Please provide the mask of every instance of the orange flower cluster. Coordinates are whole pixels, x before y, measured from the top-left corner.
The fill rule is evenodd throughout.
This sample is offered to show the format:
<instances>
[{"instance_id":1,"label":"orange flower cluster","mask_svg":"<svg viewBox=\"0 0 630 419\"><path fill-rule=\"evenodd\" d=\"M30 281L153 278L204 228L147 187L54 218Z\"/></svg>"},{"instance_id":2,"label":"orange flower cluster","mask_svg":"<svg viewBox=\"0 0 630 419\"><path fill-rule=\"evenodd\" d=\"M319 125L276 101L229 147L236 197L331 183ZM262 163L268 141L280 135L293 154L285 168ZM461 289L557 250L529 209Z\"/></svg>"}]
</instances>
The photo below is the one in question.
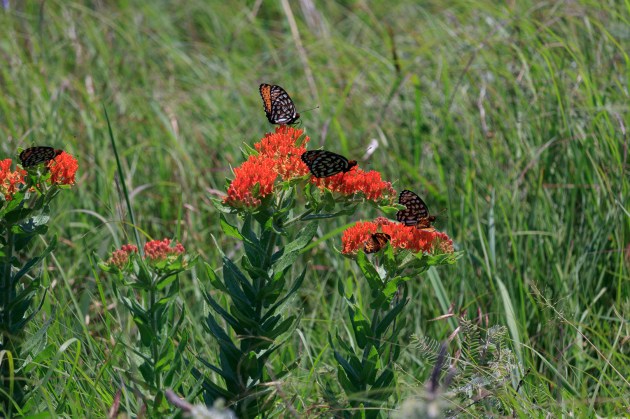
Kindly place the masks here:
<instances>
[{"instance_id":1,"label":"orange flower cluster","mask_svg":"<svg viewBox=\"0 0 630 419\"><path fill-rule=\"evenodd\" d=\"M285 180L302 177L309 173L308 167L301 159L302 154L306 152L306 144L311 140L306 135L298 146L298 142L305 131L284 125L276 128L275 132L266 134L262 140L254 145L259 154L250 157L239 167L234 169L235 177L228 189L228 194L224 202L235 207L255 207L261 204L261 199L273 192L274 184L278 176ZM312 182L319 187L346 195L361 193L368 199L374 201L394 196L395 194L390 182L383 181L379 172L375 171L366 172L358 168L354 168L346 173L342 173L326 178L311 178Z\"/></svg>"},{"instance_id":2,"label":"orange flower cluster","mask_svg":"<svg viewBox=\"0 0 630 419\"><path fill-rule=\"evenodd\" d=\"M228 194L224 201L228 204L235 207L255 207L261 205L261 199L272 193L275 181L279 174L283 180L304 176L309 170L300 159L301 154L306 151L305 144L310 140L306 136L299 148L296 144L304 131L287 126L278 126L274 133L269 133L258 143L254 145L259 154L250 156L241 166L234 169L235 177L228 189Z\"/></svg>"},{"instance_id":3,"label":"orange flower cluster","mask_svg":"<svg viewBox=\"0 0 630 419\"><path fill-rule=\"evenodd\" d=\"M285 180L297 177L302 177L308 173L308 168L301 160L301 156L306 150L306 145L310 140L309 136L305 136L299 147L296 145L304 130L299 130L285 125L277 127L275 133L267 133L262 140L254 145L260 156L265 156L274 160L274 170Z\"/></svg>"},{"instance_id":4,"label":"orange flower cluster","mask_svg":"<svg viewBox=\"0 0 630 419\"><path fill-rule=\"evenodd\" d=\"M358 252L364 245L371 235L379 231L387 234L391 237L390 243L393 248L408 249L414 252L440 253L453 253L453 245L452 241L446 234L433 229L418 229L412 226L406 226L400 223L392 221L383 217L380 217L372 222L358 222L353 226L344 231L342 238L342 253L347 254L352 254Z\"/></svg>"},{"instance_id":5,"label":"orange flower cluster","mask_svg":"<svg viewBox=\"0 0 630 419\"><path fill-rule=\"evenodd\" d=\"M12 159L6 159L1 161L0 162L0 194L4 195L5 199L8 201L12 200L14 194L17 192L19 184L25 184L24 179L26 172L25 170L19 168L14 171L11 171L11 167Z\"/></svg>"},{"instance_id":6,"label":"orange flower cluster","mask_svg":"<svg viewBox=\"0 0 630 419\"><path fill-rule=\"evenodd\" d=\"M113 266L119 269L123 269L127 264L129 260L129 255L132 253L137 253L138 249L135 245L127 244L122 246L120 250L115 250L110 258L107 263L108 265Z\"/></svg>"},{"instance_id":7,"label":"orange flower cluster","mask_svg":"<svg viewBox=\"0 0 630 419\"><path fill-rule=\"evenodd\" d=\"M275 162L272 158L257 156L250 156L248 160L234 170L235 177L228 188L227 195L224 202L234 207L255 207L261 204L261 199L270 194L273 190L274 182L279 174L274 170Z\"/></svg>"},{"instance_id":8,"label":"orange flower cluster","mask_svg":"<svg viewBox=\"0 0 630 419\"><path fill-rule=\"evenodd\" d=\"M379 172L373 170L366 172L357 167L346 173L340 173L330 177L324 178L311 177L311 181L320 188L324 188L346 195L352 195L358 193L362 193L367 200L377 201L385 197L392 197L396 194L390 182L383 181Z\"/></svg>"},{"instance_id":9,"label":"orange flower cluster","mask_svg":"<svg viewBox=\"0 0 630 419\"><path fill-rule=\"evenodd\" d=\"M144 247L144 250L146 257L153 261L157 261L164 260L171 256L177 256L184 253L185 250L182 244L178 242L176 242L175 246L171 246L172 241L167 238L162 239L164 240L155 240L147 242Z\"/></svg>"},{"instance_id":10,"label":"orange flower cluster","mask_svg":"<svg viewBox=\"0 0 630 419\"><path fill-rule=\"evenodd\" d=\"M64 151L48 163L48 166L51 172L50 183L60 185L60 184L71 185L75 184L75 177L78 166L78 161L71 155Z\"/></svg>"}]
</instances>

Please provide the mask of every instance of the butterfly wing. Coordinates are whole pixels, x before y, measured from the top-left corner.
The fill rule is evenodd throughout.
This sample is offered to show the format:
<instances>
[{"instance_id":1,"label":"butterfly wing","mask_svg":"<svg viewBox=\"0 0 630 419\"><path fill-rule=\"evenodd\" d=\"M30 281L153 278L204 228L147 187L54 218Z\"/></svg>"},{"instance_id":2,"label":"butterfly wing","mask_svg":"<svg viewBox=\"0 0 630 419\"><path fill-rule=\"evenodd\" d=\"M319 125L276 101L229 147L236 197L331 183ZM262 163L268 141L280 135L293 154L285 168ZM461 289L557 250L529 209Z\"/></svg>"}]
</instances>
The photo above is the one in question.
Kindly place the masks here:
<instances>
[{"instance_id":1,"label":"butterfly wing","mask_svg":"<svg viewBox=\"0 0 630 419\"><path fill-rule=\"evenodd\" d=\"M271 99L271 85L267 84L262 84L259 86L259 90L263 103L265 112L268 119L271 123L272 100Z\"/></svg>"},{"instance_id":2,"label":"butterfly wing","mask_svg":"<svg viewBox=\"0 0 630 419\"><path fill-rule=\"evenodd\" d=\"M277 85L261 84L259 87L259 91L261 96L268 121L273 124L285 125L294 123L299 117L294 104L287 92L281 87Z\"/></svg>"},{"instance_id":3,"label":"butterfly wing","mask_svg":"<svg viewBox=\"0 0 630 419\"><path fill-rule=\"evenodd\" d=\"M403 190L399 196L399 204L403 205L407 208L397 212L397 220L408 226L418 226L418 228L426 228L430 227L430 222L436 218L429 215L428 209L425 203L418 195L411 191L407 190Z\"/></svg>"},{"instance_id":4,"label":"butterfly wing","mask_svg":"<svg viewBox=\"0 0 630 419\"><path fill-rule=\"evenodd\" d=\"M349 161L343 156L324 150L311 150L302 154L301 159L307 165L313 176L320 178L330 177L336 174L349 171L353 167L357 165L357 161Z\"/></svg>"},{"instance_id":5,"label":"butterfly wing","mask_svg":"<svg viewBox=\"0 0 630 419\"><path fill-rule=\"evenodd\" d=\"M364 252L368 254L371 253L375 253L379 251L386 246L389 241L391 240L391 236L385 233L373 233L368 239L364 245Z\"/></svg>"},{"instance_id":6,"label":"butterfly wing","mask_svg":"<svg viewBox=\"0 0 630 419\"><path fill-rule=\"evenodd\" d=\"M62 150L54 149L53 147L43 146L34 146L36 147L31 147L24 150L20 153L19 157L22 167L25 168L32 167L42 163L46 163L61 154Z\"/></svg>"}]
</instances>

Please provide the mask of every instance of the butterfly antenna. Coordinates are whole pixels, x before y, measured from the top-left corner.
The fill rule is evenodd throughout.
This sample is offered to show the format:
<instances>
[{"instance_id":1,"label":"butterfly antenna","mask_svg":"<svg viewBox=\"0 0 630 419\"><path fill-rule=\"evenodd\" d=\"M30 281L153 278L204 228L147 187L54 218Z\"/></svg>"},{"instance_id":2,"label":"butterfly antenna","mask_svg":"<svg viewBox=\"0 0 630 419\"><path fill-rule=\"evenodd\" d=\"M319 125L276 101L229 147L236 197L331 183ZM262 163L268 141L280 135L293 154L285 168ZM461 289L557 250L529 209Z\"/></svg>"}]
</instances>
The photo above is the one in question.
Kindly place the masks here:
<instances>
[{"instance_id":1,"label":"butterfly antenna","mask_svg":"<svg viewBox=\"0 0 630 419\"><path fill-rule=\"evenodd\" d=\"M313 108L308 109L301 111L303 110L300 110L300 114L311 111L317 109L319 109L319 105Z\"/></svg>"}]
</instances>

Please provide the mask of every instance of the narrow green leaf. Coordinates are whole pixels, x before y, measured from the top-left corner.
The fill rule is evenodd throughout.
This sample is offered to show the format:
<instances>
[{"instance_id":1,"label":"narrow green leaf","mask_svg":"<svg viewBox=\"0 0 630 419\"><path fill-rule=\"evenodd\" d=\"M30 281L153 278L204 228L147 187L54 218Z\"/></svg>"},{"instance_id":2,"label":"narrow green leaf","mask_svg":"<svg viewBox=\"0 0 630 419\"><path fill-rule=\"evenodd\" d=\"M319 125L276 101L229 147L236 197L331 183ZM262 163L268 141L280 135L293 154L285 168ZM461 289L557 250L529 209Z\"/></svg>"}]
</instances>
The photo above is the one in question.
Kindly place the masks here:
<instances>
[{"instance_id":1,"label":"narrow green leaf","mask_svg":"<svg viewBox=\"0 0 630 419\"><path fill-rule=\"evenodd\" d=\"M376 328L374 334L374 338L378 341L389 326L393 322L404 307L408 302L407 298L403 298L383 317Z\"/></svg>"},{"instance_id":2,"label":"narrow green leaf","mask_svg":"<svg viewBox=\"0 0 630 419\"><path fill-rule=\"evenodd\" d=\"M361 312L360 308L356 304L348 307L350 317L356 341L358 346L363 349L366 345L370 336L371 338L371 330L369 321L365 317Z\"/></svg>"},{"instance_id":3,"label":"narrow green leaf","mask_svg":"<svg viewBox=\"0 0 630 419\"><path fill-rule=\"evenodd\" d=\"M297 238L293 241L289 243L285 246L285 253L300 251L309 244L312 239L316 235L318 226L318 222L314 221L309 223L301 230L297 234Z\"/></svg>"},{"instance_id":4,"label":"narrow green leaf","mask_svg":"<svg viewBox=\"0 0 630 419\"><path fill-rule=\"evenodd\" d=\"M379 354L377 350L374 345L369 345L369 347L365 349L368 353L364 360L363 365L361 372L362 376L362 380L364 383L371 384L374 382L376 375L376 371L377 365L379 361Z\"/></svg>"},{"instance_id":5,"label":"narrow green leaf","mask_svg":"<svg viewBox=\"0 0 630 419\"><path fill-rule=\"evenodd\" d=\"M523 355L522 354L520 334L518 329L516 315L508 292L502 281L498 277L494 277L498 284L507 320L508 328L513 341L513 345L518 357L519 362L524 365Z\"/></svg>"},{"instance_id":6,"label":"narrow green leaf","mask_svg":"<svg viewBox=\"0 0 630 419\"><path fill-rule=\"evenodd\" d=\"M240 241L244 239L242 234L239 232L237 228L229 223L223 214L220 214L220 225L222 230L227 236L235 238Z\"/></svg>"},{"instance_id":7,"label":"narrow green leaf","mask_svg":"<svg viewBox=\"0 0 630 419\"><path fill-rule=\"evenodd\" d=\"M295 281L291 289L287 292L285 296L278 301L272 306L268 309L266 314L262 317L261 322L265 322L268 317L273 315L301 286L305 278L305 275L307 271L307 268L305 268Z\"/></svg>"},{"instance_id":8,"label":"narrow green leaf","mask_svg":"<svg viewBox=\"0 0 630 419\"><path fill-rule=\"evenodd\" d=\"M367 280L371 290L374 291L380 290L383 285L383 283L376 269L373 265L369 260L364 252L360 250L357 255L356 261L363 274Z\"/></svg>"},{"instance_id":9,"label":"narrow green leaf","mask_svg":"<svg viewBox=\"0 0 630 419\"><path fill-rule=\"evenodd\" d=\"M224 284L222 283L214 271L214 270L208 263L204 262L204 264L206 268L206 272L208 276L211 285L215 288L223 292L228 293L228 291Z\"/></svg>"}]
</instances>

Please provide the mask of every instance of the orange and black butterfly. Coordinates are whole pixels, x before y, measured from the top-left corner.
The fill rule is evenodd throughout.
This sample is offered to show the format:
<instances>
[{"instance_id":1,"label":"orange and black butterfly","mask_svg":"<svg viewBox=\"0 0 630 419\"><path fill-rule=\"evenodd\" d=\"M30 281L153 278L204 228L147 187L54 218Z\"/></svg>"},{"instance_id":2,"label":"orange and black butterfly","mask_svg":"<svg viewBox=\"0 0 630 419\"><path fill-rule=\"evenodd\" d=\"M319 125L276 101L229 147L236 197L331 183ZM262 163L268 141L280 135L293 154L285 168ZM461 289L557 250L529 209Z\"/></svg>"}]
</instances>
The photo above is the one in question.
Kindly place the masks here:
<instances>
[{"instance_id":1,"label":"orange and black butterfly","mask_svg":"<svg viewBox=\"0 0 630 419\"><path fill-rule=\"evenodd\" d=\"M262 98L267 119L272 124L284 125L293 124L300 117L292 100L286 91L281 87L277 85L271 85L262 83L259 87L259 91Z\"/></svg>"},{"instance_id":2,"label":"orange and black butterfly","mask_svg":"<svg viewBox=\"0 0 630 419\"><path fill-rule=\"evenodd\" d=\"M365 243L363 249L366 254L375 253L379 251L384 248L391 239L391 236L385 233L373 233L368 239Z\"/></svg>"},{"instance_id":3,"label":"orange and black butterfly","mask_svg":"<svg viewBox=\"0 0 630 419\"><path fill-rule=\"evenodd\" d=\"M22 151L19 156L20 161L23 168L32 167L42 163L46 163L52 160L64 151L59 149L54 149L53 147L43 146L36 146L34 147L30 147Z\"/></svg>"},{"instance_id":4,"label":"orange and black butterfly","mask_svg":"<svg viewBox=\"0 0 630 419\"><path fill-rule=\"evenodd\" d=\"M350 160L340 155L324 150L313 150L304 152L301 156L302 161L307 165L312 175L318 178L323 178L332 176L339 173L344 173L348 172L358 164L355 160Z\"/></svg>"},{"instance_id":5,"label":"orange and black butterfly","mask_svg":"<svg viewBox=\"0 0 630 419\"><path fill-rule=\"evenodd\" d=\"M423 200L418 195L411 191L407 190L404 190L400 193L398 203L405 206L407 208L397 212L397 220L408 226L415 226L420 229L431 229L431 223L437 218L434 216L429 214L428 208Z\"/></svg>"}]
</instances>

